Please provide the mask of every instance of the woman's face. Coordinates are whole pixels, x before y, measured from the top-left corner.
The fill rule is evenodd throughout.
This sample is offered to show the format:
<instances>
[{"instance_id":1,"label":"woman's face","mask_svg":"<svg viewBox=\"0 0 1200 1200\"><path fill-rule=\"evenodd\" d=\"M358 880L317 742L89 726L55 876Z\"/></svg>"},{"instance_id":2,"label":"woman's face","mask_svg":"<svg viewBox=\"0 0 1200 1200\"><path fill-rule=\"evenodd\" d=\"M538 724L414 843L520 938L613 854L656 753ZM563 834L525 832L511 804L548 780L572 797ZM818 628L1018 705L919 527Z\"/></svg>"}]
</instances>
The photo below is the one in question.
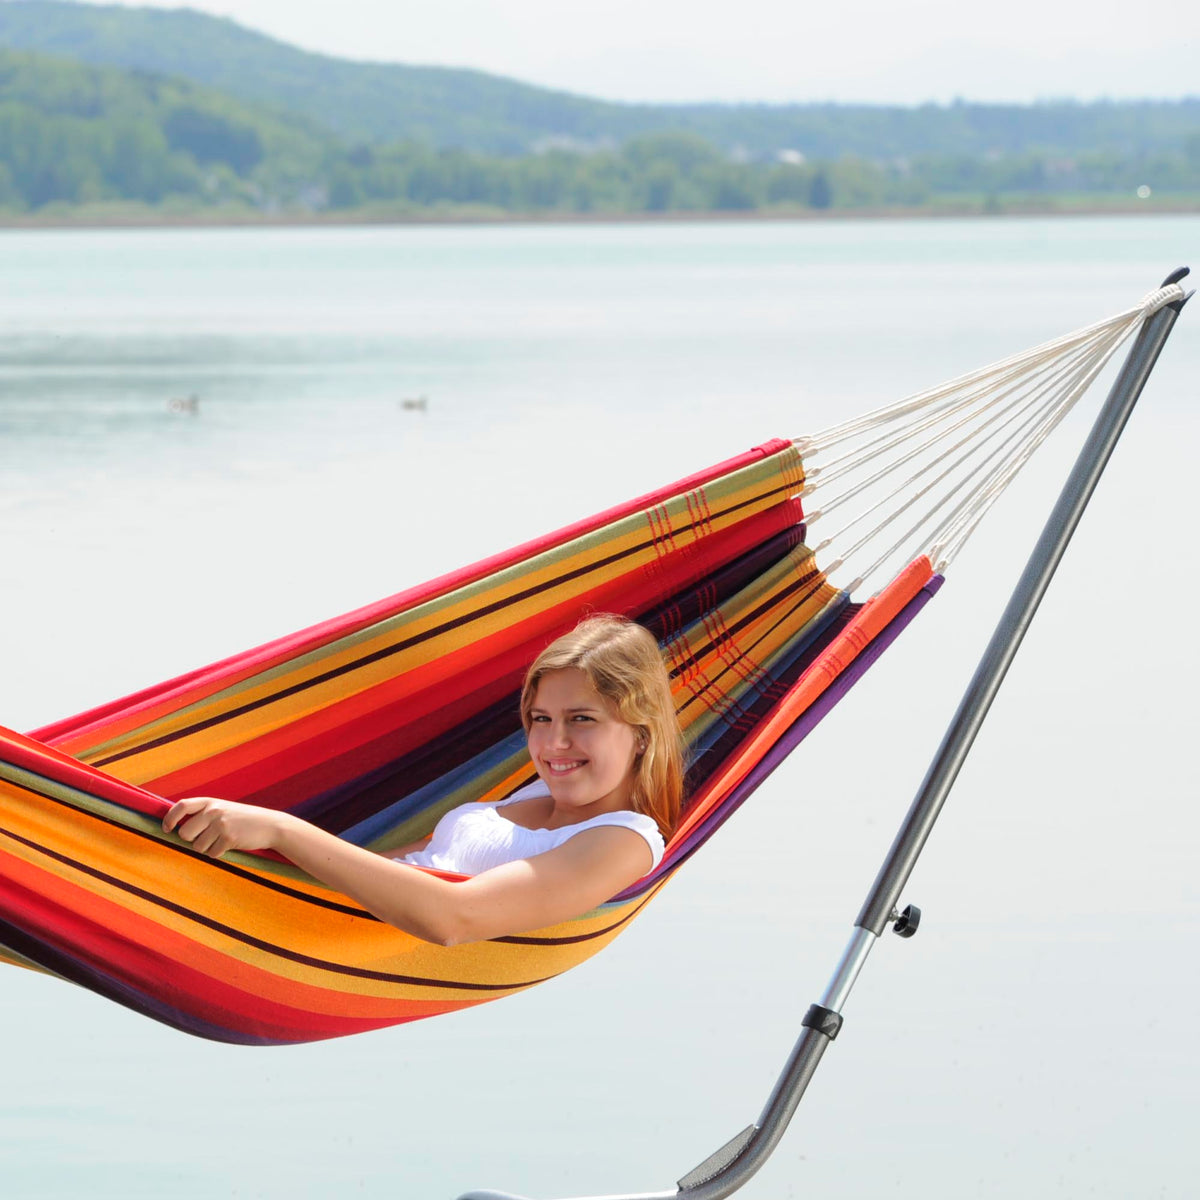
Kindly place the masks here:
<instances>
[{"instance_id":1,"label":"woman's face","mask_svg":"<svg viewBox=\"0 0 1200 1200\"><path fill-rule=\"evenodd\" d=\"M638 732L621 718L614 706L597 692L584 672L575 668L547 672L539 681L530 713L528 745L537 772L549 788L556 807L574 810L580 820L605 812L629 808L632 789L633 769L638 751Z\"/></svg>"}]
</instances>

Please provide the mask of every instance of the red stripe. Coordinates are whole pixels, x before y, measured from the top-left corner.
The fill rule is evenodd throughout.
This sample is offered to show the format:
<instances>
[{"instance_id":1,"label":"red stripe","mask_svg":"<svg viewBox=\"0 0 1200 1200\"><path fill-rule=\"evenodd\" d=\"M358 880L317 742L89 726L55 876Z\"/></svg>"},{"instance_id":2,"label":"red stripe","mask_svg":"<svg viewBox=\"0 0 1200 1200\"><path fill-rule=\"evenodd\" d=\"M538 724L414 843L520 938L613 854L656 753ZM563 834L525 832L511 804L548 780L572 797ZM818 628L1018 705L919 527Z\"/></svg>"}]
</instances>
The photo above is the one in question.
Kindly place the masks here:
<instances>
[{"instance_id":1,"label":"red stripe","mask_svg":"<svg viewBox=\"0 0 1200 1200\"><path fill-rule=\"evenodd\" d=\"M268 789L327 763L320 790L361 776L442 735L461 719L461 699L474 698L476 711L516 689L528 664L553 638L573 627L582 612L591 609L641 613L686 587L688 583L794 523L794 505L782 503L695 545L684 546L657 565L663 572L632 572L552 608L543 609L523 623L445 654L409 672L219 754L205 754L200 734L196 761L147 782L147 786L170 798L207 789L232 800L252 796L260 803L270 793L274 804L288 808L305 798L294 787L287 798ZM333 774L338 759L345 769Z\"/></svg>"},{"instance_id":2,"label":"red stripe","mask_svg":"<svg viewBox=\"0 0 1200 1200\"><path fill-rule=\"evenodd\" d=\"M124 782L26 736L0 726L0 760L25 769L42 777L76 789L95 797L110 801L127 809L160 818L169 806L162 798L142 788Z\"/></svg>"},{"instance_id":3,"label":"red stripe","mask_svg":"<svg viewBox=\"0 0 1200 1200\"><path fill-rule=\"evenodd\" d=\"M397 1000L390 1003L392 1011L366 1017L326 1013L269 999L253 990L255 976L265 973L271 986L280 987L280 980L261 968L196 943L106 899L0 852L5 865L0 880L0 907L12 921L38 941L90 969L193 1018L223 1030L276 1041L306 1041L352 1034L475 1004L479 1000L415 1001ZM189 945L204 957L218 954L223 977L216 978L155 947L165 941ZM365 997L367 1004L389 1005L386 999ZM346 996L347 1007L353 1007L358 996ZM249 987L240 987L228 981L241 978ZM300 994L314 985L297 985L295 989Z\"/></svg>"},{"instance_id":4,"label":"red stripe","mask_svg":"<svg viewBox=\"0 0 1200 1200\"><path fill-rule=\"evenodd\" d=\"M923 554L909 564L876 596L863 605L850 623L846 625L796 681L781 700L757 725L753 732L742 741L719 774L709 779L672 836L667 852L687 838L706 819L713 808L738 785L783 734L819 697L921 589L932 576L932 565Z\"/></svg>"},{"instance_id":5,"label":"red stripe","mask_svg":"<svg viewBox=\"0 0 1200 1200\"><path fill-rule=\"evenodd\" d=\"M287 661L325 643L482 578L616 521L790 448L790 441L774 439L662 488L528 542L359 609L273 641L33 731L38 740L53 742L84 733L93 725L106 737L113 731L108 719L118 715L144 722L156 705L193 691L196 700L277 662Z\"/></svg>"}]
</instances>

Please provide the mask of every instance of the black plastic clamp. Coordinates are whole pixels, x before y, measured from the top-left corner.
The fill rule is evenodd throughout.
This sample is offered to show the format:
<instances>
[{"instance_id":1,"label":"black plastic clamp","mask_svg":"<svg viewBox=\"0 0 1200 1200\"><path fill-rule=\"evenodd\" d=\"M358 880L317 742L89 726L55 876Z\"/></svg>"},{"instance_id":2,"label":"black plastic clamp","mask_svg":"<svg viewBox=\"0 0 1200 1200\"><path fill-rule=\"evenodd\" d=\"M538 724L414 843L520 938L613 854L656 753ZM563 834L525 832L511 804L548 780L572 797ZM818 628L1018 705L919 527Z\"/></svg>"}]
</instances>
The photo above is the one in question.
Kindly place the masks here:
<instances>
[{"instance_id":1,"label":"black plastic clamp","mask_svg":"<svg viewBox=\"0 0 1200 1200\"><path fill-rule=\"evenodd\" d=\"M921 911L919 907L910 903L899 915L894 918L893 927L893 932L903 938L909 938L916 934L921 920Z\"/></svg>"},{"instance_id":2,"label":"black plastic clamp","mask_svg":"<svg viewBox=\"0 0 1200 1200\"><path fill-rule=\"evenodd\" d=\"M843 1023L843 1017L835 1011L818 1004L813 1004L808 1009L802 1022L803 1027L812 1028L823 1034L831 1041L835 1039Z\"/></svg>"}]
</instances>

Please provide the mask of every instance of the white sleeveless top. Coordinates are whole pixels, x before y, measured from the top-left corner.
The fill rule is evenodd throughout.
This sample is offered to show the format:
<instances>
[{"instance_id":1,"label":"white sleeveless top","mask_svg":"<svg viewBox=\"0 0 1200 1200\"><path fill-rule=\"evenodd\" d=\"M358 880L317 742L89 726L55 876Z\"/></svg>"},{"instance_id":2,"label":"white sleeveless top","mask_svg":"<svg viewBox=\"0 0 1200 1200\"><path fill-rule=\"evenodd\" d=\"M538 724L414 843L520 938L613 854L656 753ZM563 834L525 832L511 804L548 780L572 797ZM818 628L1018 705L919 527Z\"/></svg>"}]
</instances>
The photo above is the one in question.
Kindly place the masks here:
<instances>
[{"instance_id":1,"label":"white sleeveless top","mask_svg":"<svg viewBox=\"0 0 1200 1200\"><path fill-rule=\"evenodd\" d=\"M548 787L540 779L497 804L468 803L451 810L440 819L427 846L406 856L398 861L472 876L509 862L532 857L558 847L580 832L603 826L617 826L631 829L643 837L651 849L654 868L659 864L665 848L662 836L655 821L646 815L625 810L605 813L578 823L553 829L523 827L504 817L500 810L509 804L532 797L550 795Z\"/></svg>"}]
</instances>

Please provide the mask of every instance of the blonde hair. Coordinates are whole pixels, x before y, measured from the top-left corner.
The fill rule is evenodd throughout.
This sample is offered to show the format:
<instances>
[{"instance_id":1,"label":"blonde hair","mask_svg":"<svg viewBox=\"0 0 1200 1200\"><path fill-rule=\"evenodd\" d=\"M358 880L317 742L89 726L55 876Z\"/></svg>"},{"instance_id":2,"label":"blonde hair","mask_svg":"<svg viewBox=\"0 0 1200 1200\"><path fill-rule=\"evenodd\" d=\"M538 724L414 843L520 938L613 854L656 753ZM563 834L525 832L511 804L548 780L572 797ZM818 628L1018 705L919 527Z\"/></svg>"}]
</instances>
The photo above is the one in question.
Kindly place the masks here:
<instances>
[{"instance_id":1,"label":"blonde hair","mask_svg":"<svg viewBox=\"0 0 1200 1200\"><path fill-rule=\"evenodd\" d=\"M582 670L598 694L612 703L622 719L637 731L642 746L634 762L631 808L654 819L665 838L669 838L677 821L683 793L683 742L670 690L669 679L656 640L649 631L626 618L611 614L601 614L585 618L575 629L555 640L537 657L526 673L520 704L521 719L527 735L531 724L531 713L539 683L546 673L573 668Z\"/></svg>"}]
</instances>

